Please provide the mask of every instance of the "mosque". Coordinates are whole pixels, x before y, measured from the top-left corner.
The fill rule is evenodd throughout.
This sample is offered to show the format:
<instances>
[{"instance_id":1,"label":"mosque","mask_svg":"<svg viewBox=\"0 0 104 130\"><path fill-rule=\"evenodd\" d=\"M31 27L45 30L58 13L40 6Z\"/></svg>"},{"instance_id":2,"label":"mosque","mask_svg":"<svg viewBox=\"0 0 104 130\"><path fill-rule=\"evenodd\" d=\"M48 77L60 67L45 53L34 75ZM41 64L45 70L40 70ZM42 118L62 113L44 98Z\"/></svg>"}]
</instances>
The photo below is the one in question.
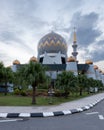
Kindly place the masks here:
<instances>
[{"instance_id":1,"label":"mosque","mask_svg":"<svg viewBox=\"0 0 104 130\"><path fill-rule=\"evenodd\" d=\"M54 81L57 77L57 75L63 71L71 71L77 76L79 74L85 74L88 78L92 78L97 80L101 80L103 83L104 85L104 74L98 67L98 66L92 64L94 63L90 60L86 60L85 63L86 64L80 64L77 59L78 52L77 51L78 44L77 43L76 33L74 29L73 36L73 40L72 47L73 49L72 56L68 57L67 55L67 51L68 49L67 44L64 38L60 35L54 32L53 31L47 34L43 37L40 40L38 44L38 54L37 58L33 56L33 57L30 58L30 61L37 62L41 63L43 66L48 66L48 70L46 72L47 75L51 77L52 81ZM21 65L19 61L20 60L15 60L14 62L13 60L13 65L11 67L14 72L18 69Z\"/></svg>"}]
</instances>

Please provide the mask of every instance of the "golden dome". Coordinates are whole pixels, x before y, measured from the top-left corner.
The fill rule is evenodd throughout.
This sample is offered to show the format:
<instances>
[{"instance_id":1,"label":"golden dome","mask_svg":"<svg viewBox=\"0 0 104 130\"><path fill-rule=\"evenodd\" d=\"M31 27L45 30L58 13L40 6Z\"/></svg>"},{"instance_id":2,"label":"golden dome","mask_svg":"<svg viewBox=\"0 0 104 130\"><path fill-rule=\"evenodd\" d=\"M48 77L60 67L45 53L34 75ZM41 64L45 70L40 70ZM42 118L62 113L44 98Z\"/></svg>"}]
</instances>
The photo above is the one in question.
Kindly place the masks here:
<instances>
[{"instance_id":1,"label":"golden dome","mask_svg":"<svg viewBox=\"0 0 104 130\"><path fill-rule=\"evenodd\" d=\"M99 68L98 67L97 65L94 65L94 68L95 70Z\"/></svg>"},{"instance_id":2,"label":"golden dome","mask_svg":"<svg viewBox=\"0 0 104 130\"><path fill-rule=\"evenodd\" d=\"M33 57L30 58L30 61L35 62L37 62L37 58L33 56Z\"/></svg>"},{"instance_id":3,"label":"golden dome","mask_svg":"<svg viewBox=\"0 0 104 130\"><path fill-rule=\"evenodd\" d=\"M20 64L20 61L16 59L16 60L13 61L13 65L17 65Z\"/></svg>"},{"instance_id":4,"label":"golden dome","mask_svg":"<svg viewBox=\"0 0 104 130\"><path fill-rule=\"evenodd\" d=\"M92 64L94 63L90 60L86 60L85 63L86 64Z\"/></svg>"},{"instance_id":5,"label":"golden dome","mask_svg":"<svg viewBox=\"0 0 104 130\"><path fill-rule=\"evenodd\" d=\"M72 56L70 56L67 60L67 62L75 62L76 61L74 57Z\"/></svg>"}]
</instances>

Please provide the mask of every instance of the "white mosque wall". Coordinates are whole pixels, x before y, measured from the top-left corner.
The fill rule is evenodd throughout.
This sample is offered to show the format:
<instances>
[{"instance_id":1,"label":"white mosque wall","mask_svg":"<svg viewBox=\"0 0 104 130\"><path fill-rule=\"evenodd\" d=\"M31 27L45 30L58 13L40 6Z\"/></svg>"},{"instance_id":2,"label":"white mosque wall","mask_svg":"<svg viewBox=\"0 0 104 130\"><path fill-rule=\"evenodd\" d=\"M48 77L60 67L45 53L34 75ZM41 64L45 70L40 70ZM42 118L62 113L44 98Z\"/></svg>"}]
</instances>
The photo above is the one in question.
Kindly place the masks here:
<instances>
[{"instance_id":1,"label":"white mosque wall","mask_svg":"<svg viewBox=\"0 0 104 130\"><path fill-rule=\"evenodd\" d=\"M96 68L95 72L96 80L99 80L99 73Z\"/></svg>"},{"instance_id":2,"label":"white mosque wall","mask_svg":"<svg viewBox=\"0 0 104 130\"><path fill-rule=\"evenodd\" d=\"M102 82L104 85L104 74L102 74Z\"/></svg>"},{"instance_id":3,"label":"white mosque wall","mask_svg":"<svg viewBox=\"0 0 104 130\"><path fill-rule=\"evenodd\" d=\"M59 72L55 71L46 71L46 75L50 77L52 78L50 79L57 79L57 75L62 73L62 71L57 71Z\"/></svg>"},{"instance_id":4,"label":"white mosque wall","mask_svg":"<svg viewBox=\"0 0 104 130\"><path fill-rule=\"evenodd\" d=\"M96 79L95 71L93 65L91 65L93 64L89 65L89 67L86 73L86 75L89 79L90 78Z\"/></svg>"},{"instance_id":5,"label":"white mosque wall","mask_svg":"<svg viewBox=\"0 0 104 130\"><path fill-rule=\"evenodd\" d=\"M67 62L66 67L66 71L72 71L76 77L78 75L78 71L77 64L76 62Z\"/></svg>"},{"instance_id":6,"label":"white mosque wall","mask_svg":"<svg viewBox=\"0 0 104 130\"><path fill-rule=\"evenodd\" d=\"M11 66L12 71L15 72L17 71L17 65L12 65L14 66Z\"/></svg>"},{"instance_id":7,"label":"white mosque wall","mask_svg":"<svg viewBox=\"0 0 104 130\"><path fill-rule=\"evenodd\" d=\"M96 77L97 80L101 80L100 73L98 69L95 71Z\"/></svg>"},{"instance_id":8,"label":"white mosque wall","mask_svg":"<svg viewBox=\"0 0 104 130\"><path fill-rule=\"evenodd\" d=\"M62 54L61 56L60 52L55 55L57 56L49 56L46 52L43 59L43 64L62 64L61 58Z\"/></svg>"},{"instance_id":9,"label":"white mosque wall","mask_svg":"<svg viewBox=\"0 0 104 130\"><path fill-rule=\"evenodd\" d=\"M101 81L102 81L102 74L103 73L99 72L99 76Z\"/></svg>"}]
</instances>

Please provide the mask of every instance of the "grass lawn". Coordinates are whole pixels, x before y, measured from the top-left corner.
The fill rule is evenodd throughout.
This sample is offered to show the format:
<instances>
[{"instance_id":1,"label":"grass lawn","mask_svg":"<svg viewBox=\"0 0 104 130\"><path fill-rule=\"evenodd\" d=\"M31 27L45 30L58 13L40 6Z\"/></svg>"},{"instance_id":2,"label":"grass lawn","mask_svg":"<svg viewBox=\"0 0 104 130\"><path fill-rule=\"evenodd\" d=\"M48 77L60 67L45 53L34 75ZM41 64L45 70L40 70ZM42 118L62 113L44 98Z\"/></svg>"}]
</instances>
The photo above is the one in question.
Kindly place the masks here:
<instances>
[{"instance_id":1,"label":"grass lawn","mask_svg":"<svg viewBox=\"0 0 104 130\"><path fill-rule=\"evenodd\" d=\"M31 101L32 103L32 97L26 97L28 96L24 97L22 96L18 96L7 94L9 95L5 96L2 94L0 94L0 106L32 106ZM50 102L52 102L51 106L52 105L56 105L66 102L78 99L84 97L89 96L85 93L84 92L83 96L70 95L67 99L63 97L55 97L49 98L51 97L40 96L36 97L37 104L35 105L40 106L45 105L49 105Z\"/></svg>"}]
</instances>

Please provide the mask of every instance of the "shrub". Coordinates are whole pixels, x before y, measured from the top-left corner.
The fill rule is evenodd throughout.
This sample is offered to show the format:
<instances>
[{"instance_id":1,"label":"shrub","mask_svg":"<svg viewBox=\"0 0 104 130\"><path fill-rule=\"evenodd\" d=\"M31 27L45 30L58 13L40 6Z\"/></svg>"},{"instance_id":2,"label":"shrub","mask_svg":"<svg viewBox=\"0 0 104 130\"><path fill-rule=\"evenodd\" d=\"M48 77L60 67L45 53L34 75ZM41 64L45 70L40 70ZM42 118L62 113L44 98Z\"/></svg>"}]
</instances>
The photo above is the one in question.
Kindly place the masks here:
<instances>
[{"instance_id":1,"label":"shrub","mask_svg":"<svg viewBox=\"0 0 104 130\"><path fill-rule=\"evenodd\" d=\"M21 90L21 95L23 96L27 96L27 94L25 90Z\"/></svg>"},{"instance_id":2,"label":"shrub","mask_svg":"<svg viewBox=\"0 0 104 130\"><path fill-rule=\"evenodd\" d=\"M20 95L20 91L17 87L14 91L15 96L16 95Z\"/></svg>"},{"instance_id":3,"label":"shrub","mask_svg":"<svg viewBox=\"0 0 104 130\"><path fill-rule=\"evenodd\" d=\"M61 95L61 91L57 90L56 90L54 94L54 96L59 97L61 97L62 93Z\"/></svg>"}]
</instances>

